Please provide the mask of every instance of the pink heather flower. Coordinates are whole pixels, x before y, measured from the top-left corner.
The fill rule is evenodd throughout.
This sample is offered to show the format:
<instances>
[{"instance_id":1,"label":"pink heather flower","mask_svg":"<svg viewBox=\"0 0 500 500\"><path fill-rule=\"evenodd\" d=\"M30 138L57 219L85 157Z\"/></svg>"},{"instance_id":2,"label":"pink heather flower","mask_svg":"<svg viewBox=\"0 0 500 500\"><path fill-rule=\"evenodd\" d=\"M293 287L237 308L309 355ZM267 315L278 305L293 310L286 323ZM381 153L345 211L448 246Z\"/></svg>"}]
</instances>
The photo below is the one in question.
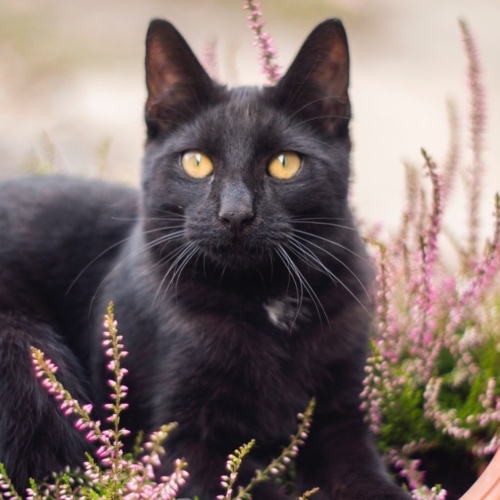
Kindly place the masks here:
<instances>
[{"instance_id":1,"label":"pink heather flower","mask_svg":"<svg viewBox=\"0 0 500 500\"><path fill-rule=\"evenodd\" d=\"M442 185L443 199L446 200L450 192L454 186L454 182L457 176L460 157L460 130L458 114L456 103L450 99L447 103L448 118L450 137L449 148L442 178Z\"/></svg>"},{"instance_id":2,"label":"pink heather flower","mask_svg":"<svg viewBox=\"0 0 500 500\"><path fill-rule=\"evenodd\" d=\"M275 61L277 51L273 43L272 37L263 31L265 23L263 20L263 14L260 8L260 3L253 0L244 0L244 9L249 11L250 15L248 17L249 22L248 27L253 31L255 38L254 44L259 48L263 74L266 76L271 84L276 84L280 76L280 67Z\"/></svg>"},{"instance_id":3,"label":"pink heather flower","mask_svg":"<svg viewBox=\"0 0 500 500\"><path fill-rule=\"evenodd\" d=\"M93 408L92 404L87 404L82 406L83 411L89 414L91 413Z\"/></svg>"},{"instance_id":4,"label":"pink heather flower","mask_svg":"<svg viewBox=\"0 0 500 500\"><path fill-rule=\"evenodd\" d=\"M216 78L217 74L217 67L216 48L216 44L215 39L204 44L202 55L202 64L204 68L207 72L212 78Z\"/></svg>"},{"instance_id":5,"label":"pink heather flower","mask_svg":"<svg viewBox=\"0 0 500 500\"><path fill-rule=\"evenodd\" d=\"M462 33L463 41L468 61L468 80L471 98L470 122L471 126L471 142L473 158L468 186L469 188L469 255L472 259L477 252L478 234L480 225L479 212L479 207L481 196L481 182L483 177L484 169L482 158L484 131L486 127L485 89L482 83L481 74L481 70L478 53L475 41L466 22L461 19L460 26Z\"/></svg>"}]
</instances>

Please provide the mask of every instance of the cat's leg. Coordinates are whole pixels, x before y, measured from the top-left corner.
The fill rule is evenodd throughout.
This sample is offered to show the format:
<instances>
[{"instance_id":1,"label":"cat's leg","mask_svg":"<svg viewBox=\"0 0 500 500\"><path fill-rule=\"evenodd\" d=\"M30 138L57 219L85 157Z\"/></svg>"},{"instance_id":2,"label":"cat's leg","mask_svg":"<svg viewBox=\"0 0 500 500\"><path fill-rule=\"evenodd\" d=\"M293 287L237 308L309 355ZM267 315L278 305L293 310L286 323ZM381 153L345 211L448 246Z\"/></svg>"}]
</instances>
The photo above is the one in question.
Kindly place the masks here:
<instances>
[{"instance_id":1,"label":"cat's leg","mask_svg":"<svg viewBox=\"0 0 500 500\"><path fill-rule=\"evenodd\" d=\"M81 374L76 359L67 347L63 345L55 331L49 325L35 322L24 316L0 312L0 459L19 492L26 488L30 477L40 479L68 465L75 465L81 463L88 445L69 419L61 413L53 396L47 392L35 375L31 360L30 345L38 348L58 366L57 377L75 398L85 400Z\"/></svg>"},{"instance_id":2,"label":"cat's leg","mask_svg":"<svg viewBox=\"0 0 500 500\"><path fill-rule=\"evenodd\" d=\"M314 496L314 500L328 500L332 498L336 500L409 500L408 495L398 486L391 479L380 462L376 450L367 434L365 426L351 422L339 423L338 418L331 416L337 423L334 429L311 432L310 441L299 454L299 467L301 479L301 489L305 490L320 486L320 493Z\"/></svg>"},{"instance_id":3,"label":"cat's leg","mask_svg":"<svg viewBox=\"0 0 500 500\"><path fill-rule=\"evenodd\" d=\"M173 440L166 443L167 452L160 475L168 474L172 472L170 465L178 458L184 458L188 464L187 468L189 475L185 485L179 492L178 498L197 498L201 500L213 500L219 495L225 495L225 490L221 484L221 476L229 476L230 474L226 468L226 463L228 459L228 454L222 454L216 445L210 446L203 442L190 439L179 441L176 437L174 431ZM264 469L269 463L255 462L249 455L243 461L238 471L238 475L231 498L236 495L239 486L246 487L255 475L256 468ZM252 487L250 493L253 500L291 500L290 496L281 491L276 485L270 482L262 482Z\"/></svg>"},{"instance_id":4,"label":"cat's leg","mask_svg":"<svg viewBox=\"0 0 500 500\"><path fill-rule=\"evenodd\" d=\"M386 471L377 451L373 438L364 421L364 416L360 408L360 395L361 387L358 364L353 358L352 363L346 362L337 368L331 390L319 396L309 435L298 456L297 467L301 489L307 490L318 486L321 492L314 496L314 500L326 500L334 498L336 500L409 500L409 496L398 486L394 483Z\"/></svg>"}]
</instances>

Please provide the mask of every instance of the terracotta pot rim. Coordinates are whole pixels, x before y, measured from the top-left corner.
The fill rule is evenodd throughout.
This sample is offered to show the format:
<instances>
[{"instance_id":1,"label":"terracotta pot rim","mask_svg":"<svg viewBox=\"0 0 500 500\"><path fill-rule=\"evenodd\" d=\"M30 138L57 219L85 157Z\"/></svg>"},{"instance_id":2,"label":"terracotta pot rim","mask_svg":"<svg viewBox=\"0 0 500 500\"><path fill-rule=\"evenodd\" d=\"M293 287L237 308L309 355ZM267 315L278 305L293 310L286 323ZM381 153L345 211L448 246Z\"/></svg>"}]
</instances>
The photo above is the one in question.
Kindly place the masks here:
<instances>
[{"instance_id":1,"label":"terracotta pot rim","mask_svg":"<svg viewBox=\"0 0 500 500\"><path fill-rule=\"evenodd\" d=\"M500 500L500 449L498 449L491 461L479 478L459 500Z\"/></svg>"}]
</instances>

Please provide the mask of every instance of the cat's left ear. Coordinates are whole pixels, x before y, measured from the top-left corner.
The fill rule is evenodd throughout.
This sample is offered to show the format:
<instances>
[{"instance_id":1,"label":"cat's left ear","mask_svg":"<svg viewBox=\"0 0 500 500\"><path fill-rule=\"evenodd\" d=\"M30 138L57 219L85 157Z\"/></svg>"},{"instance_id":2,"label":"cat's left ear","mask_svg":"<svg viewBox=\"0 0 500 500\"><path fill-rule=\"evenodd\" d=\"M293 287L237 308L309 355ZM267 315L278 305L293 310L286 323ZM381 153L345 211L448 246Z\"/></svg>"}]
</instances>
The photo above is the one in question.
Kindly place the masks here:
<instances>
[{"instance_id":1,"label":"cat's left ear","mask_svg":"<svg viewBox=\"0 0 500 500\"><path fill-rule=\"evenodd\" d=\"M146 81L148 94L145 112L149 139L153 139L160 134L166 132L187 118L194 116L201 106L211 98L216 86L204 69L184 39L172 24L164 20L156 19L150 23L146 39Z\"/></svg>"},{"instance_id":2,"label":"cat's left ear","mask_svg":"<svg viewBox=\"0 0 500 500\"><path fill-rule=\"evenodd\" d=\"M348 93L349 79L349 57L347 37L341 21L337 19L329 19L317 26L307 38L286 74L280 80L274 89L275 97L282 108L295 114L308 121L310 125L328 134L341 135L347 134L349 121L351 113Z\"/></svg>"}]
</instances>

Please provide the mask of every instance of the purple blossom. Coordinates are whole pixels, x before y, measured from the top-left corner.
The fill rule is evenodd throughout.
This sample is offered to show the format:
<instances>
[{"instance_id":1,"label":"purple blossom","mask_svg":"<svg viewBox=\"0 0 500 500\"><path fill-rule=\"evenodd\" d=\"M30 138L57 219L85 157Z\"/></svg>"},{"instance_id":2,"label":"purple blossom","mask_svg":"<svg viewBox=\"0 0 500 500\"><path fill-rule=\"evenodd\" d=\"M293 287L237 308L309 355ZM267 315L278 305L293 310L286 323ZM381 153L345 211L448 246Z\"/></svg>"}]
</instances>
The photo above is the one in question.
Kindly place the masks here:
<instances>
[{"instance_id":1,"label":"purple blossom","mask_svg":"<svg viewBox=\"0 0 500 500\"><path fill-rule=\"evenodd\" d=\"M486 128L486 116L485 91L482 81L481 70L478 53L475 41L466 22L462 20L459 23L462 34L465 51L468 61L467 75L470 94L471 98L470 119L471 146L473 155L469 176L469 245L468 252L471 259L475 257L477 251L479 226L479 208L481 196L481 187L484 170L482 155L484 144L484 132Z\"/></svg>"},{"instance_id":2,"label":"purple blossom","mask_svg":"<svg viewBox=\"0 0 500 500\"><path fill-rule=\"evenodd\" d=\"M274 45L272 37L263 31L265 23L263 19L263 14L260 8L260 3L253 0L244 0L244 9L249 11L248 22L248 27L253 31L255 39L254 44L259 48L262 71L271 84L276 84L280 77L280 66L275 61L277 51Z\"/></svg>"}]
</instances>

